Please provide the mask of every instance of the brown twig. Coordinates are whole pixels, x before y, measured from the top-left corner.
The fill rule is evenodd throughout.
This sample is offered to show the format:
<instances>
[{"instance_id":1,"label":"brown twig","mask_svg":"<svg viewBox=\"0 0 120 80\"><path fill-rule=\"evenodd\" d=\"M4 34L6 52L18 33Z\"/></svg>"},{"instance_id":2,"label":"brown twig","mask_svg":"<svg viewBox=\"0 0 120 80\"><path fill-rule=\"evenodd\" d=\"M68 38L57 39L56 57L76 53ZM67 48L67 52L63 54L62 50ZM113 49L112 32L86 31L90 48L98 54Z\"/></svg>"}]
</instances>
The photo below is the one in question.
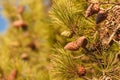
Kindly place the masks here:
<instances>
[{"instance_id":1,"label":"brown twig","mask_svg":"<svg viewBox=\"0 0 120 80\"><path fill-rule=\"evenodd\" d=\"M73 59L79 59L84 56L84 54L76 57L73 57Z\"/></svg>"},{"instance_id":2,"label":"brown twig","mask_svg":"<svg viewBox=\"0 0 120 80\"><path fill-rule=\"evenodd\" d=\"M107 43L107 45L109 45L111 41L112 41L114 36L119 28L120 28L120 23L115 30L114 30L109 39Z\"/></svg>"},{"instance_id":3,"label":"brown twig","mask_svg":"<svg viewBox=\"0 0 120 80\"><path fill-rule=\"evenodd\" d=\"M111 4L120 5L120 2L99 2L95 3L93 2L89 2L87 3L94 4Z\"/></svg>"},{"instance_id":4,"label":"brown twig","mask_svg":"<svg viewBox=\"0 0 120 80\"><path fill-rule=\"evenodd\" d=\"M116 6L115 4L113 5L105 11L107 11L107 12Z\"/></svg>"},{"instance_id":5,"label":"brown twig","mask_svg":"<svg viewBox=\"0 0 120 80\"><path fill-rule=\"evenodd\" d=\"M100 4L111 4L120 5L120 3L112 2L113 3L107 2L100 2Z\"/></svg>"}]
</instances>

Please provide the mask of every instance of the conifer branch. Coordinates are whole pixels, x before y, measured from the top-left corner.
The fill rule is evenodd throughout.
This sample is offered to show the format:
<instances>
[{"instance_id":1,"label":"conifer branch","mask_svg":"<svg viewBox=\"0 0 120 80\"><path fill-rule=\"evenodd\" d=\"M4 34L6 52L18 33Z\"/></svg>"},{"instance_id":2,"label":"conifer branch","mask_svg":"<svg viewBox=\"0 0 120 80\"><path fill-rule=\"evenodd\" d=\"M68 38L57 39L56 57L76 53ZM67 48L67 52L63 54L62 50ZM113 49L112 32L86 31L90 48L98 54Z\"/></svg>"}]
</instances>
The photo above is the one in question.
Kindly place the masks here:
<instances>
[{"instance_id":1,"label":"conifer branch","mask_svg":"<svg viewBox=\"0 0 120 80\"><path fill-rule=\"evenodd\" d=\"M88 0L88 3L93 4L99 4L104 5L109 4L120 5L120 2L109 2L111 1L105 2L89 2Z\"/></svg>"},{"instance_id":2,"label":"conifer branch","mask_svg":"<svg viewBox=\"0 0 120 80\"><path fill-rule=\"evenodd\" d=\"M62 75L57 77L59 78L66 79L74 79L77 75L77 71L75 63L72 58L70 54L65 52L63 49L56 49L56 50L58 54L53 55L54 57L52 61L52 62L54 66L53 67L53 71L54 75L52 76Z\"/></svg>"},{"instance_id":3,"label":"conifer branch","mask_svg":"<svg viewBox=\"0 0 120 80\"><path fill-rule=\"evenodd\" d=\"M72 55L67 52L63 50L56 50L58 54L53 58L56 60L52 61L56 63L53 65L57 65L58 66L54 66L55 72L62 77L63 75L65 80L66 79L71 76L73 76L72 77L68 79L73 79L75 76L77 79L76 75L84 79L85 80L92 80L94 77L95 79L96 75L101 78L99 79L102 80L104 76L105 78L103 79L110 78L108 77L115 79L112 77L118 76L115 71L118 70L118 72L120 72L118 69L119 63L118 57L116 54L116 52L119 50L114 49L110 49L110 51L108 47L107 50L104 46L104 41L106 45L110 45L110 44L119 28L120 28L120 23L117 27L115 24L115 28L113 32L113 30L109 30L108 27L104 26L101 26L102 21L106 20L107 17L109 17L109 13L112 13L113 10L112 10L115 6L120 4L120 3L109 2L111 1L109 0L105 0L108 2L90 2L87 0L86 0L88 3L93 4L98 4L98 5L96 5L88 7L88 17L91 16L93 16L93 19L90 20L85 18L82 13L80 21L77 23L78 27L79 28L74 28L74 26L79 19L75 17L76 12L74 14L74 9L72 13L71 9L74 7L75 9L79 9L78 7L72 6L73 7L68 6L65 6L68 4L62 4L62 7L59 5L57 5L58 8L55 7L57 6L53 7L56 8L55 11L53 9L53 13L55 12L56 14L52 14L53 16L53 17L59 25L62 23L62 25L66 26L72 30L75 34L75 37L70 38L71 42L66 45L65 45L64 49L71 51L71 52L76 51L75 53L83 53L84 55L76 56L76 54L71 54L73 55L66 58L66 55ZM93 25L92 20L94 20L95 15L94 17L93 15L96 14L97 14L97 18L96 21L99 20L101 20L96 23L97 25L99 22L99 28L98 25L96 26L96 30L98 34L98 38L95 40L91 40L94 38L91 38L92 36L86 33L90 33L90 29L88 29L91 24ZM89 42L83 50L80 50L80 43L76 41L73 41L74 38L79 37L82 35L87 36ZM95 76L94 74L89 77L87 76L89 75L83 75L86 73L85 70L88 67L93 68L94 68ZM79 64L85 65L85 69L84 67L80 67L79 70L80 71L76 73L76 66L75 67L76 62L81 63ZM107 4L114 4L108 8L110 9L103 9L99 6L99 4L102 5L103 6ZM104 30L107 28L108 30L108 35L111 34L109 38L109 36L102 35L102 30ZM85 57L83 56L87 56L91 59L88 62L81 58L81 57ZM70 61L75 68L75 69L72 68L70 68L70 64L69 66ZM66 11L62 10L61 10L64 5ZM88 70L88 73L94 73L90 70ZM91 47L91 43L94 44L90 50L89 48ZM110 77L113 73L115 76ZM91 21L90 25L86 22L90 22ZM73 69L72 74L70 70ZM67 9L71 11L67 12ZM73 3L74 5L74 1L70 3ZM105 40L103 40L104 36L105 38ZM80 30L78 33L77 30ZM66 61L69 59L69 62ZM93 64L94 62L95 64L94 66ZM98 71L99 74L98 75L97 73ZM63 1L62 3L64 3L64 0ZM84 30L87 29L88 31ZM77 11L79 12L78 10L75 10ZM79 16L77 15L76 15L77 17ZM94 28L94 27L95 26L91 27ZM84 51L84 53L82 52L83 51ZM60 2L59 0L58 2ZM69 8L67 7L71 7ZM64 12L64 16L63 14ZM94 14L92 14L93 12ZM102 38L100 37L102 36ZM89 15L90 14L92 15ZM84 21L85 20L87 21ZM84 32L85 31L87 32ZM107 40L109 41L106 41ZM114 52L115 50L115 53ZM92 64L92 67L91 66Z\"/></svg>"}]
</instances>

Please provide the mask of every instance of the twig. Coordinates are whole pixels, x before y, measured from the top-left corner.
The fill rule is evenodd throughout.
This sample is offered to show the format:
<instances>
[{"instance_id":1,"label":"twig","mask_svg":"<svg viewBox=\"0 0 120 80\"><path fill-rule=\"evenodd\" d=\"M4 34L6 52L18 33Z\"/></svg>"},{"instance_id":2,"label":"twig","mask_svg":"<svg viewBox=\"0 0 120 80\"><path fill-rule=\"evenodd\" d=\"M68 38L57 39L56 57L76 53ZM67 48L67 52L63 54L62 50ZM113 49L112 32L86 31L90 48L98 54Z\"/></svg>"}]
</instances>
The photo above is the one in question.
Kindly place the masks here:
<instances>
[{"instance_id":1,"label":"twig","mask_svg":"<svg viewBox=\"0 0 120 80\"><path fill-rule=\"evenodd\" d=\"M100 4L111 4L120 5L120 3L112 2L113 3L107 2L100 2Z\"/></svg>"},{"instance_id":2,"label":"twig","mask_svg":"<svg viewBox=\"0 0 120 80\"><path fill-rule=\"evenodd\" d=\"M90 2L87 3L94 4L111 4L120 5L120 3L116 2L118 3L114 2L110 3L111 2L98 2L96 3Z\"/></svg>"},{"instance_id":3,"label":"twig","mask_svg":"<svg viewBox=\"0 0 120 80\"><path fill-rule=\"evenodd\" d=\"M119 28L120 28L120 23L115 30L114 30L109 39L107 45L109 45L111 41L112 41L114 36Z\"/></svg>"},{"instance_id":4,"label":"twig","mask_svg":"<svg viewBox=\"0 0 120 80\"><path fill-rule=\"evenodd\" d=\"M78 59L84 56L84 54L76 57L73 57L73 59Z\"/></svg>"},{"instance_id":5,"label":"twig","mask_svg":"<svg viewBox=\"0 0 120 80\"><path fill-rule=\"evenodd\" d=\"M115 4L106 10L107 12L116 6Z\"/></svg>"}]
</instances>

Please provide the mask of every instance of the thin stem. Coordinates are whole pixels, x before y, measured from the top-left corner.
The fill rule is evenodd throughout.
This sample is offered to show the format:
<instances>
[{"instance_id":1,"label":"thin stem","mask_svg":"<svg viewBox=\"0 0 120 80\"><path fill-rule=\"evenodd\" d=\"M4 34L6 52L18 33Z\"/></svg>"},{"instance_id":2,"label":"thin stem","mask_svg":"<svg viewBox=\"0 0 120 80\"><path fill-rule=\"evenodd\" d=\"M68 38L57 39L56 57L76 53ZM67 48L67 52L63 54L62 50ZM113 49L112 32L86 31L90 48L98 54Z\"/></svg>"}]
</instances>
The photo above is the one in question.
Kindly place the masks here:
<instances>
[{"instance_id":1,"label":"thin stem","mask_svg":"<svg viewBox=\"0 0 120 80\"><path fill-rule=\"evenodd\" d=\"M84 56L84 54L76 57L73 57L73 59L79 59Z\"/></svg>"},{"instance_id":2,"label":"thin stem","mask_svg":"<svg viewBox=\"0 0 120 80\"><path fill-rule=\"evenodd\" d=\"M120 23L115 30L114 30L109 39L107 45L109 45L111 41L112 41L114 36L119 28L120 28Z\"/></svg>"},{"instance_id":3,"label":"thin stem","mask_svg":"<svg viewBox=\"0 0 120 80\"><path fill-rule=\"evenodd\" d=\"M112 3L108 2L103 2L95 3L89 2L87 3L94 4L111 4L120 5L120 3L116 2L110 2Z\"/></svg>"}]
</instances>

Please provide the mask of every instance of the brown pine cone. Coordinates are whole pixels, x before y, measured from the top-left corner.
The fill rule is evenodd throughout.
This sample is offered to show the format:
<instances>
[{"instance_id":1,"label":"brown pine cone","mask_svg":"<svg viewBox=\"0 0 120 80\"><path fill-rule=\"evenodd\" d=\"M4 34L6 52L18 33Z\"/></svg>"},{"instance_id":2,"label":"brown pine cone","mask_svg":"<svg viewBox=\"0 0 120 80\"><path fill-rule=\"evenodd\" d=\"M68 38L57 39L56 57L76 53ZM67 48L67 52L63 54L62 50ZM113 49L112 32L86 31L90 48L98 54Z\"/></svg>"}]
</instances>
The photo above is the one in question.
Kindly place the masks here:
<instances>
[{"instance_id":1,"label":"brown pine cone","mask_svg":"<svg viewBox=\"0 0 120 80\"><path fill-rule=\"evenodd\" d=\"M21 59L27 61L25 60L29 60L29 55L26 53L22 53L21 55Z\"/></svg>"},{"instance_id":2,"label":"brown pine cone","mask_svg":"<svg viewBox=\"0 0 120 80\"><path fill-rule=\"evenodd\" d=\"M100 5L98 4L94 4L92 9L93 9L94 14L95 13L98 13L100 10Z\"/></svg>"},{"instance_id":3,"label":"brown pine cone","mask_svg":"<svg viewBox=\"0 0 120 80\"><path fill-rule=\"evenodd\" d=\"M79 66L78 68L77 66L77 71L79 72L77 72L79 76L85 76L86 72L86 70L83 66Z\"/></svg>"},{"instance_id":4,"label":"brown pine cone","mask_svg":"<svg viewBox=\"0 0 120 80\"><path fill-rule=\"evenodd\" d=\"M13 26L16 28L20 28L20 26L23 30L27 30L27 25L25 21L21 20L17 20L13 22Z\"/></svg>"},{"instance_id":5,"label":"brown pine cone","mask_svg":"<svg viewBox=\"0 0 120 80\"><path fill-rule=\"evenodd\" d=\"M96 24L98 24L103 21L107 18L107 12L106 11L101 9L97 15L96 20Z\"/></svg>"},{"instance_id":6,"label":"brown pine cone","mask_svg":"<svg viewBox=\"0 0 120 80\"><path fill-rule=\"evenodd\" d=\"M79 38L75 41L69 43L63 48L67 50L75 51L79 49L81 47L85 48L87 44L87 40L85 36L83 36Z\"/></svg>"},{"instance_id":7,"label":"brown pine cone","mask_svg":"<svg viewBox=\"0 0 120 80\"><path fill-rule=\"evenodd\" d=\"M77 42L78 46L81 47L85 48L88 42L85 36L81 36L83 37L78 38L76 42Z\"/></svg>"},{"instance_id":8,"label":"brown pine cone","mask_svg":"<svg viewBox=\"0 0 120 80\"><path fill-rule=\"evenodd\" d=\"M8 77L8 80L16 80L17 74L17 70L15 69L13 70L12 70Z\"/></svg>"},{"instance_id":9,"label":"brown pine cone","mask_svg":"<svg viewBox=\"0 0 120 80\"><path fill-rule=\"evenodd\" d=\"M79 49L79 47L76 42L77 41L74 41L69 43L63 48L67 50L75 51Z\"/></svg>"},{"instance_id":10,"label":"brown pine cone","mask_svg":"<svg viewBox=\"0 0 120 80\"><path fill-rule=\"evenodd\" d=\"M38 50L37 43L38 42L33 41L31 42L26 46L28 47L32 50L36 50L37 51Z\"/></svg>"}]
</instances>

